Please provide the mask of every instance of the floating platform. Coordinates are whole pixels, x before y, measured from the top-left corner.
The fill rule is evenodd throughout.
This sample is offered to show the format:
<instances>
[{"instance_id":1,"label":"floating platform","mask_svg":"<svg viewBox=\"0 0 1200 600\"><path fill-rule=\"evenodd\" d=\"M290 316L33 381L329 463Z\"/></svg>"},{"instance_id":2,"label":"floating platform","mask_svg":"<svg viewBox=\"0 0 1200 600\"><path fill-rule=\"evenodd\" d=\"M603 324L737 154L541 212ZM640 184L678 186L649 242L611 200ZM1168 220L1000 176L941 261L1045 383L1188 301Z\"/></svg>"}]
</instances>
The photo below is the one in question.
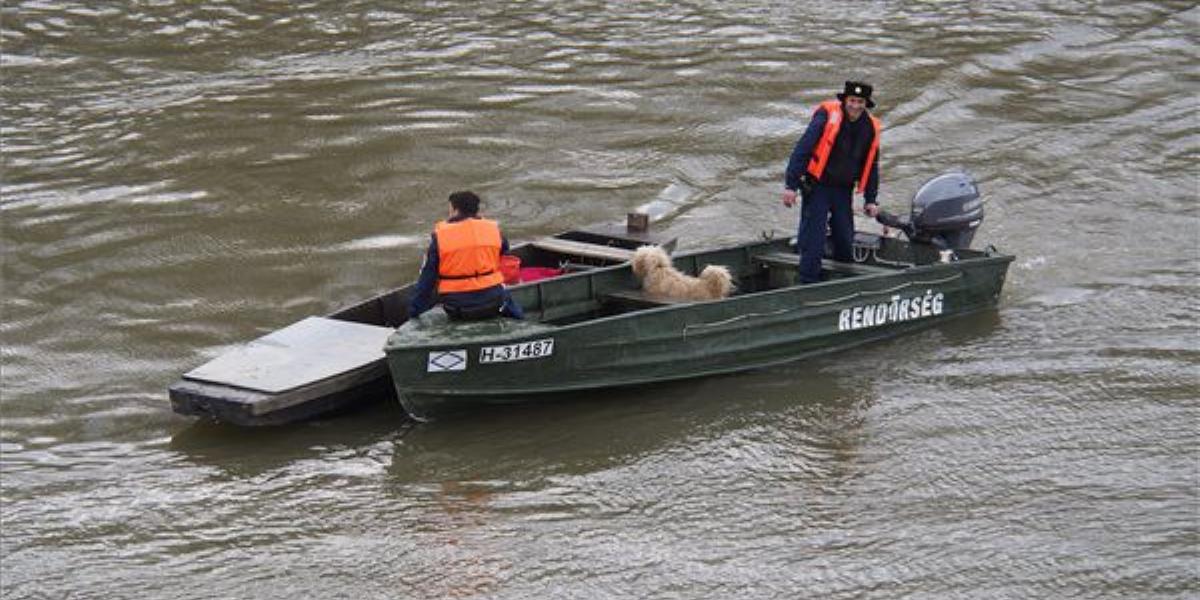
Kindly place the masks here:
<instances>
[{"instance_id":1,"label":"floating platform","mask_svg":"<svg viewBox=\"0 0 1200 600\"><path fill-rule=\"evenodd\" d=\"M169 388L173 409L180 414L210 417L239 425L277 424L335 411L369 393L390 395L382 348L394 328L313 316L252 341L184 374L181 380Z\"/></svg>"}]
</instances>

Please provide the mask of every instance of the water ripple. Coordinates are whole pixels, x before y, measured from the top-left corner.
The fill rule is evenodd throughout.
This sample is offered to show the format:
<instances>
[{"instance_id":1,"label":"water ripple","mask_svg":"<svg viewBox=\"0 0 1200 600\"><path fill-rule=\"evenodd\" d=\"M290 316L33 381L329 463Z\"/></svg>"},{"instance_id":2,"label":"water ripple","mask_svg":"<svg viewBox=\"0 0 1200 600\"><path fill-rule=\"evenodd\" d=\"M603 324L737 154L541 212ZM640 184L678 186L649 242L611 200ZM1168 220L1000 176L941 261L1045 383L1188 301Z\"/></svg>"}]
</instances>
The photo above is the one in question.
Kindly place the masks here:
<instances>
[{"instance_id":1,"label":"water ripple","mask_svg":"<svg viewBox=\"0 0 1200 600\"><path fill-rule=\"evenodd\" d=\"M165 1L122 7L29 0L4 5L0 227L4 296L0 461L4 559L0 587L13 597L511 598L880 597L1185 597L1197 589L1196 396L1200 396L1195 194L1195 7L1174 2L888 4L865 12L855 4L522 2L478 5L305 2L279 6ZM796 214L777 205L784 160L816 103L858 75L874 82L884 129L882 202L899 211L924 179L954 166L974 173L989 201L980 239L1017 254L1000 309L896 340L749 375L582 395L576 402L497 409L463 421L416 428L392 405L294 427L250 432L193 424L169 413L163 389L174 377L237 342L410 280L449 191L475 188L514 239L534 237L644 209L686 248L794 229Z\"/></svg>"}]
</instances>

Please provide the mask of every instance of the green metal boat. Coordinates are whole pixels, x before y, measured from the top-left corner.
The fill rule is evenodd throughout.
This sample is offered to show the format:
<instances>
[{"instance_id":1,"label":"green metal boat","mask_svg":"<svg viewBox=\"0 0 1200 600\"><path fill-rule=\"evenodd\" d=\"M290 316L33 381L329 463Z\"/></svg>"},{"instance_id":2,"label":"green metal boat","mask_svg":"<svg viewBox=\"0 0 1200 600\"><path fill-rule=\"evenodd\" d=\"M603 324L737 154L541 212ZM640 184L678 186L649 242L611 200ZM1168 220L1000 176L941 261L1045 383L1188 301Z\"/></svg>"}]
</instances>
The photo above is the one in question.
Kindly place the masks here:
<instances>
[{"instance_id":1,"label":"green metal boat","mask_svg":"<svg viewBox=\"0 0 1200 600\"><path fill-rule=\"evenodd\" d=\"M864 261L852 263L823 262L826 282L796 285L798 257L787 239L766 240L675 256L675 267L693 276L709 264L727 266L737 280L737 293L722 300L683 303L645 296L628 264L517 286L511 291L526 310L527 320L498 319L464 323L450 321L436 309L406 323L389 337L384 351L400 402L411 416L422 421L476 403L509 403L565 391L641 384L761 368L909 332L951 318L996 307L1011 257L994 251L956 250L957 261L943 262L936 248L891 238L858 234L858 249Z\"/></svg>"},{"instance_id":2,"label":"green metal boat","mask_svg":"<svg viewBox=\"0 0 1200 600\"><path fill-rule=\"evenodd\" d=\"M675 267L694 276L708 264L725 265L736 279L736 293L727 299L703 302L681 302L645 296L627 261L640 244L674 245L673 239L644 231L645 224L571 231L513 247L524 265L563 271L564 275L511 287L529 317L522 321L503 319L468 323L450 322L439 308L411 320L406 309L411 286L400 287L326 315L308 317L229 351L186 373L168 389L172 406L177 413L246 426L275 425L327 414L397 394L406 411L417 420L480 403L508 403L555 396L557 392L631 385L759 368L901 334L954 317L996 307L1011 255L968 249L983 215L977 188L964 174L949 174L931 180L914 196L911 214L904 219L881 214L881 221L906 233L907 240L865 233L856 236L853 263L824 262L825 282L796 285L798 257L789 239L768 239L675 255Z\"/></svg>"},{"instance_id":3,"label":"green metal boat","mask_svg":"<svg viewBox=\"0 0 1200 600\"><path fill-rule=\"evenodd\" d=\"M388 366L400 403L414 419L427 420L474 405L566 397L561 392L642 384L762 368L908 333L949 319L996 308L1012 256L995 251L966 249L983 214L973 182L957 174L933 180L914 198L912 220L882 217L908 234L908 240L860 232L855 237L853 262L822 261L823 282L797 285L798 255L789 239L768 239L676 255L675 268L695 276L707 265L724 265L736 279L736 294L721 300L679 302L645 295L628 262L513 287L511 292L526 310L526 320L496 319L478 322L453 322L437 308L401 325L384 345Z\"/></svg>"}]
</instances>

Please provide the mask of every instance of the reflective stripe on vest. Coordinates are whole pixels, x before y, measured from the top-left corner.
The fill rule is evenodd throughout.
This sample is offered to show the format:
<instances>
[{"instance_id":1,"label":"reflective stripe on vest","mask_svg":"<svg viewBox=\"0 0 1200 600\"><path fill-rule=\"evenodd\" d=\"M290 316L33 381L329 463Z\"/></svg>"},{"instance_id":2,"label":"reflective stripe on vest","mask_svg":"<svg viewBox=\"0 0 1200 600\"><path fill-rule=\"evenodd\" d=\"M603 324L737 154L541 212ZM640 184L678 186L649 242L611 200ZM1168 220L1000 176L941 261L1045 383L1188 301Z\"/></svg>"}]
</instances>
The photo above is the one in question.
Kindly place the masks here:
<instances>
[{"instance_id":1,"label":"reflective stripe on vest","mask_svg":"<svg viewBox=\"0 0 1200 600\"><path fill-rule=\"evenodd\" d=\"M814 116L818 110L823 109L827 112L827 120L821 137L817 143L807 167L807 172L819 181L827 164L838 134L843 118L842 103L837 100L829 100L821 103L813 112ZM881 123L877 118L867 113L873 127L874 135L859 179L858 192L864 193L870 174L871 166L875 159L879 147L881 130Z\"/></svg>"},{"instance_id":2,"label":"reflective stripe on vest","mask_svg":"<svg viewBox=\"0 0 1200 600\"><path fill-rule=\"evenodd\" d=\"M502 239L498 225L494 221L476 218L469 218L454 223L440 222L434 228L438 246L439 270L438 293L473 292L503 283L503 277L499 270L499 258L501 253Z\"/></svg>"}]
</instances>

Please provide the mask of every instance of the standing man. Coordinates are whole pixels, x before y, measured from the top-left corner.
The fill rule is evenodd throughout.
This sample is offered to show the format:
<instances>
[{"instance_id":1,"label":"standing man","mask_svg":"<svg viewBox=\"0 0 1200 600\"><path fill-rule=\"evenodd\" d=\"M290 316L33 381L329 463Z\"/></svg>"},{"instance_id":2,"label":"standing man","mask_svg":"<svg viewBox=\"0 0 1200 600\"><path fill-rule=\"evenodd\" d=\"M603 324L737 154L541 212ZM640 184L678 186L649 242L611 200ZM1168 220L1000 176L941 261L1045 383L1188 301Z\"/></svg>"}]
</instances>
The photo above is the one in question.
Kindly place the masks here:
<instances>
[{"instance_id":1,"label":"standing man","mask_svg":"<svg viewBox=\"0 0 1200 600\"><path fill-rule=\"evenodd\" d=\"M852 261L852 244L854 231L852 198L855 186L864 197L864 213L873 218L877 213L878 165L881 122L866 111L875 106L871 98L872 86L864 82L846 81L843 92L836 95L837 100L824 101L815 108L811 122L793 150L786 171L783 204L790 208L796 204L797 190L801 192L801 212L797 245L801 256L799 271L801 284L819 282L827 228L831 231L835 260L845 262Z\"/></svg>"},{"instance_id":2,"label":"standing man","mask_svg":"<svg viewBox=\"0 0 1200 600\"><path fill-rule=\"evenodd\" d=\"M520 319L524 317L522 310L503 285L503 277L500 270L500 256L508 252L508 244L495 221L480 218L478 214L480 198L470 190L449 194L449 219L437 223L415 288L410 299L409 318L414 318L431 308L436 301L433 295L435 285L445 312L454 320L478 320L504 316Z\"/></svg>"}]
</instances>

